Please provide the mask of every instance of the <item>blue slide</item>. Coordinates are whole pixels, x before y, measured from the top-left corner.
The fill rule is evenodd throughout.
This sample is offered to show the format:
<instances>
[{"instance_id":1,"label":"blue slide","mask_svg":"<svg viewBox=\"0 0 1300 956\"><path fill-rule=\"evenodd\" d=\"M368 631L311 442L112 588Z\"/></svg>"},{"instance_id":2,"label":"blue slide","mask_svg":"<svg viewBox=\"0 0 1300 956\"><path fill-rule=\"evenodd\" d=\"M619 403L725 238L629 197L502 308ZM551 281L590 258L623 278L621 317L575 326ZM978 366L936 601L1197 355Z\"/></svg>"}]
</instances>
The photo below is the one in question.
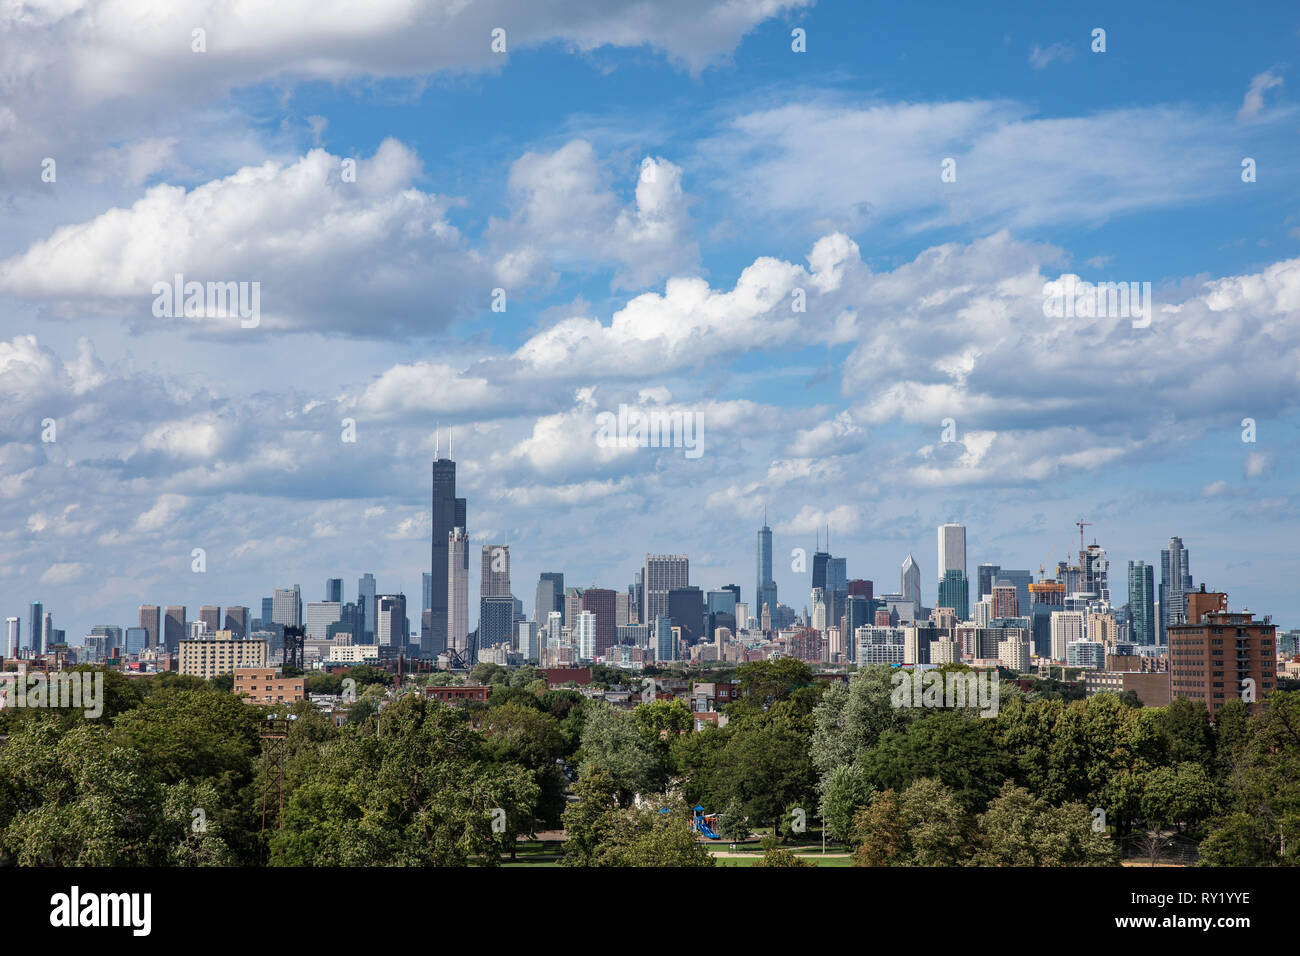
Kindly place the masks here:
<instances>
[{"instance_id":1,"label":"blue slide","mask_svg":"<svg viewBox=\"0 0 1300 956\"><path fill-rule=\"evenodd\" d=\"M708 839L715 840L723 839L709 827L704 818L702 806L696 806L694 810L696 814L694 821L697 831Z\"/></svg>"}]
</instances>

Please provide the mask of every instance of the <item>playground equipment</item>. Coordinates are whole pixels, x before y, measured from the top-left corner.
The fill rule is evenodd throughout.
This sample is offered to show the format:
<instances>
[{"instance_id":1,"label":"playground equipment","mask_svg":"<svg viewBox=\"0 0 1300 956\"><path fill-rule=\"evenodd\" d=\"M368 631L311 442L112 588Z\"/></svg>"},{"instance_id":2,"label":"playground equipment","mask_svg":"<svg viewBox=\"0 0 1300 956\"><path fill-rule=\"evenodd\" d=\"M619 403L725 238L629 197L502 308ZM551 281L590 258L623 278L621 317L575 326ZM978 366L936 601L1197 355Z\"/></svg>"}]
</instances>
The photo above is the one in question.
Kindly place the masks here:
<instances>
[{"instance_id":1,"label":"playground equipment","mask_svg":"<svg viewBox=\"0 0 1300 956\"><path fill-rule=\"evenodd\" d=\"M712 840L721 840L721 836L716 833L713 828L717 825L717 814L707 814L702 806L698 805L693 808L694 812L693 822L697 831L706 838Z\"/></svg>"}]
</instances>

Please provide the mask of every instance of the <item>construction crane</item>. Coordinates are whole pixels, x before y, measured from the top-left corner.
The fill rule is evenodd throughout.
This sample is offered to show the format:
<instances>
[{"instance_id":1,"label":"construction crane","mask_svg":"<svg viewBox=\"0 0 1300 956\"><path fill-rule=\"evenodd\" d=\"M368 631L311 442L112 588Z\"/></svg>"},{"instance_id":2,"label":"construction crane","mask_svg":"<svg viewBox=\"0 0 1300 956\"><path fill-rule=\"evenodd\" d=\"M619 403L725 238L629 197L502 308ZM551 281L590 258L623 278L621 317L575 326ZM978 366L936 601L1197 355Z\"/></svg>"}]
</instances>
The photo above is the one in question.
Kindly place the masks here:
<instances>
[{"instance_id":1,"label":"construction crane","mask_svg":"<svg viewBox=\"0 0 1300 956\"><path fill-rule=\"evenodd\" d=\"M1082 565L1082 556L1086 549L1084 542L1084 528L1088 526L1092 526L1093 522L1086 522L1081 519L1075 522L1080 531L1080 548L1079 553L1080 565Z\"/></svg>"}]
</instances>

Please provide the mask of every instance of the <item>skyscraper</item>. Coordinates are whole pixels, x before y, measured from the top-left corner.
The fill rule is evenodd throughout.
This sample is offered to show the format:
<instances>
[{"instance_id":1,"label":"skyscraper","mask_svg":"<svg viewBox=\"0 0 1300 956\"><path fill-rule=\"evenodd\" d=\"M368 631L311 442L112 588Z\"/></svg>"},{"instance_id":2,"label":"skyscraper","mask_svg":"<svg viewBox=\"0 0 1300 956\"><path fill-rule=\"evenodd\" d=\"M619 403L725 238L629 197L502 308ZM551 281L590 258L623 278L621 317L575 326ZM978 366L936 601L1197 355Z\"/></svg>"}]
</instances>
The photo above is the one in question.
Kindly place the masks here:
<instances>
[{"instance_id":1,"label":"skyscraper","mask_svg":"<svg viewBox=\"0 0 1300 956\"><path fill-rule=\"evenodd\" d=\"M1150 646L1156 644L1156 629L1154 615L1154 567L1141 561L1136 562L1128 561L1128 593L1129 615L1132 639L1137 644Z\"/></svg>"},{"instance_id":2,"label":"skyscraper","mask_svg":"<svg viewBox=\"0 0 1300 956\"><path fill-rule=\"evenodd\" d=\"M950 522L938 527L938 577L941 581L949 570L960 571L964 580L966 576L966 528L961 524Z\"/></svg>"},{"instance_id":3,"label":"skyscraper","mask_svg":"<svg viewBox=\"0 0 1300 956\"><path fill-rule=\"evenodd\" d=\"M772 530L767 526L765 515L764 524L757 535L757 564L755 602L755 610L760 616L764 604L769 605L769 611L774 613L777 605L777 587L773 577Z\"/></svg>"},{"instance_id":4,"label":"skyscraper","mask_svg":"<svg viewBox=\"0 0 1300 956\"><path fill-rule=\"evenodd\" d=\"M409 624L406 612L406 600L403 593L376 596L376 645L395 648L400 652L404 652L409 639Z\"/></svg>"},{"instance_id":5,"label":"skyscraper","mask_svg":"<svg viewBox=\"0 0 1300 956\"><path fill-rule=\"evenodd\" d=\"M1086 547L1080 557L1081 579L1082 577L1081 590L1086 593L1094 594L1104 603L1110 603L1108 572L1108 560L1105 550L1095 543Z\"/></svg>"},{"instance_id":6,"label":"skyscraper","mask_svg":"<svg viewBox=\"0 0 1300 956\"><path fill-rule=\"evenodd\" d=\"M1000 569L998 565L985 563L977 566L977 602L990 595Z\"/></svg>"},{"instance_id":7,"label":"skyscraper","mask_svg":"<svg viewBox=\"0 0 1300 956\"><path fill-rule=\"evenodd\" d=\"M21 620L17 617L6 618L6 640L7 656L11 658L18 657L21 646Z\"/></svg>"},{"instance_id":8,"label":"skyscraper","mask_svg":"<svg viewBox=\"0 0 1300 956\"><path fill-rule=\"evenodd\" d=\"M482 546L481 561L480 597L490 597L511 596L510 559L509 546L505 544L488 544Z\"/></svg>"},{"instance_id":9,"label":"skyscraper","mask_svg":"<svg viewBox=\"0 0 1300 956\"><path fill-rule=\"evenodd\" d=\"M161 629L161 610L159 606L143 605L139 609L139 627L146 631L146 638L145 647L152 648L159 646L159 641Z\"/></svg>"},{"instance_id":10,"label":"skyscraper","mask_svg":"<svg viewBox=\"0 0 1300 956\"><path fill-rule=\"evenodd\" d=\"M939 584L937 607L950 607L955 610L958 620L969 620L969 589L968 582L963 572L956 569L947 570Z\"/></svg>"},{"instance_id":11,"label":"skyscraper","mask_svg":"<svg viewBox=\"0 0 1300 956\"><path fill-rule=\"evenodd\" d=\"M302 625L302 606L300 586L296 584L291 588L276 588L273 595L272 622L280 625L297 627Z\"/></svg>"},{"instance_id":12,"label":"skyscraper","mask_svg":"<svg viewBox=\"0 0 1300 956\"><path fill-rule=\"evenodd\" d=\"M468 561L469 538L463 527L455 527L448 533L448 545L445 557L447 572L447 594L443 601L445 612L442 631L446 636L446 650L457 652L465 661L469 658ZM433 644L438 643L437 610L430 608L430 625Z\"/></svg>"},{"instance_id":13,"label":"skyscraper","mask_svg":"<svg viewBox=\"0 0 1300 956\"><path fill-rule=\"evenodd\" d=\"M449 608L447 603L450 589L444 594L437 582L449 582L448 548L453 529L467 529L466 499L456 497L456 464L450 457L444 459L436 449L436 459L432 462L431 537L431 574L433 585L431 596L431 631L435 643L445 633L449 648L454 646L449 628Z\"/></svg>"},{"instance_id":14,"label":"skyscraper","mask_svg":"<svg viewBox=\"0 0 1300 956\"><path fill-rule=\"evenodd\" d=\"M44 624L44 608L42 603L38 601L31 604L29 634L30 632L30 646L34 655L44 653L45 647L45 641L43 632Z\"/></svg>"},{"instance_id":15,"label":"skyscraper","mask_svg":"<svg viewBox=\"0 0 1300 956\"><path fill-rule=\"evenodd\" d=\"M165 610L164 623L163 643L166 651L172 654L178 654L181 641L187 639L187 611L185 606L167 606Z\"/></svg>"},{"instance_id":16,"label":"skyscraper","mask_svg":"<svg viewBox=\"0 0 1300 956\"><path fill-rule=\"evenodd\" d=\"M480 597L480 616L476 645L469 651L476 661L479 650L505 643L513 647L516 636L513 598L509 595L489 595Z\"/></svg>"},{"instance_id":17,"label":"skyscraper","mask_svg":"<svg viewBox=\"0 0 1300 956\"><path fill-rule=\"evenodd\" d=\"M341 578L329 578L326 583L325 601L339 604L343 604L343 582Z\"/></svg>"},{"instance_id":18,"label":"skyscraper","mask_svg":"<svg viewBox=\"0 0 1300 956\"><path fill-rule=\"evenodd\" d=\"M224 627L232 632L232 636L236 639L245 639L248 635L248 625L249 609L244 606L226 607Z\"/></svg>"},{"instance_id":19,"label":"skyscraper","mask_svg":"<svg viewBox=\"0 0 1300 956\"><path fill-rule=\"evenodd\" d=\"M668 603L668 593L675 588L685 588L689 586L689 558L683 554L646 554L643 576L644 600L645 604L641 620L654 621L657 617L669 614Z\"/></svg>"},{"instance_id":20,"label":"skyscraper","mask_svg":"<svg viewBox=\"0 0 1300 956\"><path fill-rule=\"evenodd\" d=\"M915 608L920 608L922 599L920 569L910 553L903 563L900 574L901 584L901 593L905 599L911 602ZM869 622L861 621L860 624Z\"/></svg>"},{"instance_id":21,"label":"skyscraper","mask_svg":"<svg viewBox=\"0 0 1300 956\"><path fill-rule=\"evenodd\" d=\"M219 606L201 606L200 610L199 621L204 625L206 629L214 634L221 629L221 615Z\"/></svg>"},{"instance_id":22,"label":"skyscraper","mask_svg":"<svg viewBox=\"0 0 1300 956\"><path fill-rule=\"evenodd\" d=\"M596 656L604 656L608 648L616 643L616 591L604 588L587 588L582 592L581 605L582 611L590 611L594 616L594 648Z\"/></svg>"},{"instance_id":23,"label":"skyscraper","mask_svg":"<svg viewBox=\"0 0 1300 956\"><path fill-rule=\"evenodd\" d=\"M541 626L547 626L549 615L552 611L560 611L563 615L564 607L564 576L562 572L541 572L536 592L533 620Z\"/></svg>"},{"instance_id":24,"label":"skyscraper","mask_svg":"<svg viewBox=\"0 0 1300 956\"><path fill-rule=\"evenodd\" d=\"M376 581L372 573L367 573L358 579L358 603L360 607L362 633L354 635L354 643L361 644L374 644L376 613L375 603L376 593Z\"/></svg>"},{"instance_id":25,"label":"skyscraper","mask_svg":"<svg viewBox=\"0 0 1300 956\"><path fill-rule=\"evenodd\" d=\"M1190 556L1180 537L1170 537L1169 548L1161 551L1160 611L1161 643L1168 644L1164 637L1164 631L1168 626L1186 622L1186 594L1192 590L1193 585L1190 570Z\"/></svg>"},{"instance_id":26,"label":"skyscraper","mask_svg":"<svg viewBox=\"0 0 1300 956\"><path fill-rule=\"evenodd\" d=\"M430 610L432 600L433 580L433 576L431 572L422 572L422 612Z\"/></svg>"}]
</instances>

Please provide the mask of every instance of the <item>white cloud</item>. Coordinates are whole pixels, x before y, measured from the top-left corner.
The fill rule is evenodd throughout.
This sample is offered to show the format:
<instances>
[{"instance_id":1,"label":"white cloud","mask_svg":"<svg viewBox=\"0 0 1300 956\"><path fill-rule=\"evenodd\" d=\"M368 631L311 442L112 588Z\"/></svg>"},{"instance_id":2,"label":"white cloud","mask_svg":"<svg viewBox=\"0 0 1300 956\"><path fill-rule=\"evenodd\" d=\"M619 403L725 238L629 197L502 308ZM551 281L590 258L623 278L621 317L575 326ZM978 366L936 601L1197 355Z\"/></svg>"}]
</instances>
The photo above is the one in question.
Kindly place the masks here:
<instances>
[{"instance_id":1,"label":"white cloud","mask_svg":"<svg viewBox=\"0 0 1300 956\"><path fill-rule=\"evenodd\" d=\"M1264 107L1264 95L1268 90L1283 86L1283 78L1271 70L1260 73L1253 77L1237 115L1237 121L1242 122L1247 122L1258 118Z\"/></svg>"}]
</instances>

